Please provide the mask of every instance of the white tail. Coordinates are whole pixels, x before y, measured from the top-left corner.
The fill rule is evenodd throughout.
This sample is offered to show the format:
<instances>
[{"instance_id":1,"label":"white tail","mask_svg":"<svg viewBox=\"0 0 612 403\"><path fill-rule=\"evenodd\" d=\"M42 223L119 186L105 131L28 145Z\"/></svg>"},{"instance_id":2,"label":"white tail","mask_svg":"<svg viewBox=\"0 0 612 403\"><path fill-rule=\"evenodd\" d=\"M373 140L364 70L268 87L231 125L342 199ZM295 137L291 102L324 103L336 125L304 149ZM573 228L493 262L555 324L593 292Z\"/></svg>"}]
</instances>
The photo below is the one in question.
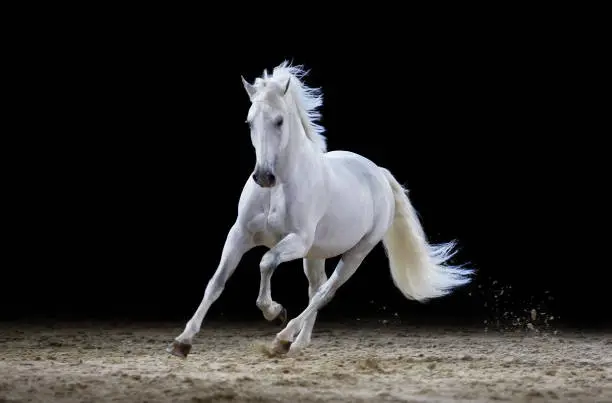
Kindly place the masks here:
<instances>
[{"instance_id":1,"label":"white tail","mask_svg":"<svg viewBox=\"0 0 612 403\"><path fill-rule=\"evenodd\" d=\"M394 221L382 241L389 260L392 278L398 289L403 293L406 298L422 302L449 294L452 289L470 282L469 276L474 271L459 267L445 264L455 253L455 241L434 245L428 244L425 234L414 209L404 189L387 169L382 168L393 190L395 202L395 212Z\"/></svg>"}]
</instances>

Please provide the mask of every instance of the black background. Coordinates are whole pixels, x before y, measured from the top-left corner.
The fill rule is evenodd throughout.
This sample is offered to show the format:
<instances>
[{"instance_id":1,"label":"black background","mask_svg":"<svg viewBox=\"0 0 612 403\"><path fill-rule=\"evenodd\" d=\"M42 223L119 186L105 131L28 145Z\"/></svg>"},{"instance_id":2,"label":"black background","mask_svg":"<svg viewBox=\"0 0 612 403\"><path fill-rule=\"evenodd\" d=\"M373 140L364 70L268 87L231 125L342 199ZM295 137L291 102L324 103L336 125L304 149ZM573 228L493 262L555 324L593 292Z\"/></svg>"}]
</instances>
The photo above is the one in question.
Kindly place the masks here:
<instances>
[{"instance_id":1,"label":"black background","mask_svg":"<svg viewBox=\"0 0 612 403\"><path fill-rule=\"evenodd\" d=\"M377 247L324 310L320 318L470 319L478 323L504 312L520 313L536 307L562 319L558 322L596 326L610 319L604 239L584 227L600 221L586 216L593 211L589 189L594 175L583 170L601 161L582 151L599 148L585 138L597 132L588 127L602 110L587 92L596 90L598 54L574 35L570 24L558 27L494 21L480 25L442 23L403 29L395 24L393 33L353 28L310 39L308 46L293 40L295 27L277 41L272 33L248 25L244 30L201 28L215 21L204 23L133 22L119 27L102 23L88 30L86 20L68 30L60 26L33 36L14 63L18 71L12 82L19 88L11 103L19 122L13 127L15 146L4 150L13 158L6 175L15 187L4 195L13 205L5 214L14 224L7 234L1 313L3 318L108 318L140 320L188 320L200 301L207 282L216 269L225 237L236 216L238 197L254 166L254 154L244 122L249 104L239 76L252 80L286 59L310 69L306 84L324 89L323 120L330 150L343 149L357 152L390 169L411 191L411 197L432 243L457 239L461 249L455 261L468 264L479 272L473 283L452 295L423 305L405 300L392 283L382 246ZM208 317L264 320L255 304L259 283L258 263L265 249L258 248L247 253ZM272 296L296 316L307 304L307 282L299 260L279 266L272 280ZM330 274L337 259L327 263Z\"/></svg>"}]
</instances>

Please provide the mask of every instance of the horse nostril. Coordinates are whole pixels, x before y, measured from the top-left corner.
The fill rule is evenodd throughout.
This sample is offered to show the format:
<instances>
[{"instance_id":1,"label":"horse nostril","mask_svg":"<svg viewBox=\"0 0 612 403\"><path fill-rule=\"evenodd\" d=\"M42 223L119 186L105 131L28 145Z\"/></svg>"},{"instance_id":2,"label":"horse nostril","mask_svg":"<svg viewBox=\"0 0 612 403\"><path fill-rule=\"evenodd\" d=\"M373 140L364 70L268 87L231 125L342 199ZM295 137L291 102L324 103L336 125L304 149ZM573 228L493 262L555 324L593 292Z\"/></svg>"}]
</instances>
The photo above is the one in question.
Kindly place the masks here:
<instances>
[{"instance_id":1,"label":"horse nostril","mask_svg":"<svg viewBox=\"0 0 612 403\"><path fill-rule=\"evenodd\" d=\"M265 171L259 171L255 170L257 171L253 173L252 177L255 183L262 187L270 187L275 185L275 175L269 172Z\"/></svg>"}]
</instances>

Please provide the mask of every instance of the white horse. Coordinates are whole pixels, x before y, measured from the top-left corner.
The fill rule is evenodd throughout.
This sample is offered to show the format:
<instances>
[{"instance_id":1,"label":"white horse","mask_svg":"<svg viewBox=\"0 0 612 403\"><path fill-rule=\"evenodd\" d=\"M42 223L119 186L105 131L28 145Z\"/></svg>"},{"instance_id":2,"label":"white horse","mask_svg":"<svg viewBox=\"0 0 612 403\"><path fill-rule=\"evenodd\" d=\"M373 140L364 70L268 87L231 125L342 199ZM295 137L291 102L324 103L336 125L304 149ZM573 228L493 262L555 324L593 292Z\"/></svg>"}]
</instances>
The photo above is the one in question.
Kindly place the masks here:
<instances>
[{"instance_id":1,"label":"white horse","mask_svg":"<svg viewBox=\"0 0 612 403\"><path fill-rule=\"evenodd\" d=\"M327 151L323 128L316 121L321 117L318 108L323 104L320 89L307 87L302 80L306 73L301 66L292 66L285 61L274 69L271 77L266 72L251 85L242 77L243 84L251 103L247 119L256 156L255 170L246 182L239 200L237 218L230 230L223 248L218 268L208 283L201 303L183 331L166 350L170 353L185 358L210 306L220 296L225 284L246 252L255 246L264 245L269 248L260 261L261 281L256 304L267 320L281 319L285 324L287 311L271 298L271 277L277 265L296 259L303 259L303 268L309 283L309 304L302 313L290 321L276 336L271 348L280 353L294 353L308 346L318 311L331 300L337 289L354 274L364 259L381 240L389 260L392 279L397 287L408 299L423 301L448 294L453 288L469 283L472 270L445 264L454 253L455 241L438 245L429 244L405 190L389 171L360 155L345 151ZM341 259L330 277L325 274L325 260L340 255Z\"/></svg>"}]
</instances>

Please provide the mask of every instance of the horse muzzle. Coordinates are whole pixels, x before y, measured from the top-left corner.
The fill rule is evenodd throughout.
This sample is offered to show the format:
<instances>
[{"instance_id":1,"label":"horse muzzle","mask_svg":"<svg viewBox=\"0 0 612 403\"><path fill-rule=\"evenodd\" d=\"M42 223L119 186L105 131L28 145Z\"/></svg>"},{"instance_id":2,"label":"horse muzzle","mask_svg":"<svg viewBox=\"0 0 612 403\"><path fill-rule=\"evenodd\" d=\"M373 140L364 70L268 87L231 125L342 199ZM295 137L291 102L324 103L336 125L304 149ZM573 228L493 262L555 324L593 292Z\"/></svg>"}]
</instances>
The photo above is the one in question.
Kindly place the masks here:
<instances>
[{"instance_id":1,"label":"horse muzzle","mask_svg":"<svg viewBox=\"0 0 612 403\"><path fill-rule=\"evenodd\" d=\"M264 169L256 168L255 172L253 173L252 177L256 184L263 188L268 188L273 187L276 183L276 178L274 174L268 170Z\"/></svg>"}]
</instances>

